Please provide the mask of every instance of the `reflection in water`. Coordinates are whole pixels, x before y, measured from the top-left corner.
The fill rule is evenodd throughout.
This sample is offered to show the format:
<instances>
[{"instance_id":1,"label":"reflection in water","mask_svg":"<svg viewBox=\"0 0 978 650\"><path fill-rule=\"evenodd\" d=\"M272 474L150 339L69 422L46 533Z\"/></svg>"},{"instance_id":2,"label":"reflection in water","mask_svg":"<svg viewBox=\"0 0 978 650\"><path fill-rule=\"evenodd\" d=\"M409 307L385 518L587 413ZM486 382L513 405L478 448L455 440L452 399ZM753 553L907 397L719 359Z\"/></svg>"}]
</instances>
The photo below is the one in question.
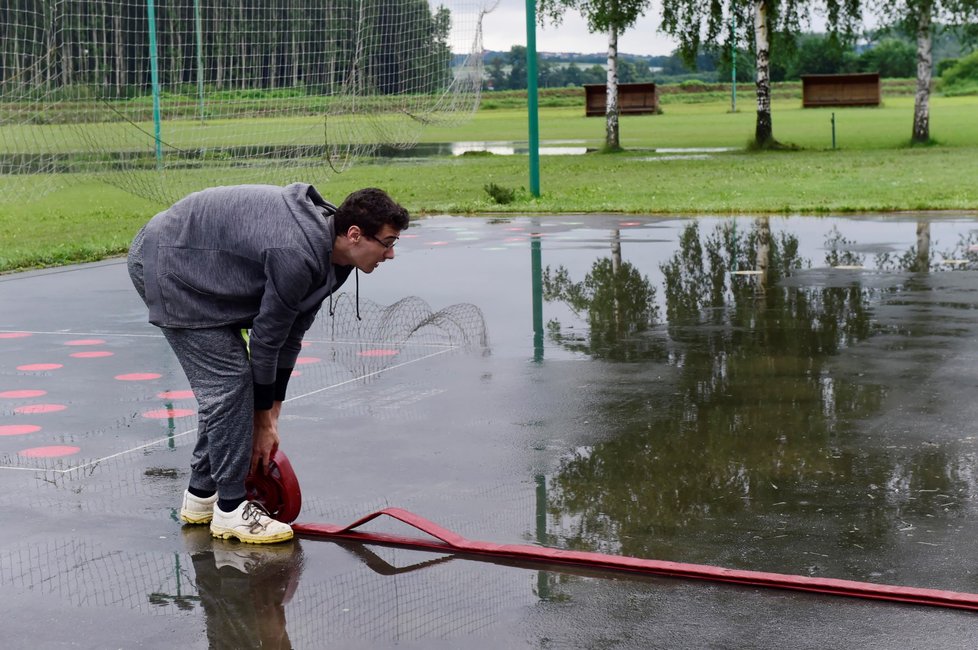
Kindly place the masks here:
<instances>
[{"instance_id":1,"label":"reflection in water","mask_svg":"<svg viewBox=\"0 0 978 650\"><path fill-rule=\"evenodd\" d=\"M546 301L562 300L578 315L586 314L588 325L588 338L584 339L563 329L559 321L553 320L547 324L551 339L569 349L588 353L597 358L606 357L617 360L633 360L660 356L663 352L660 348L637 335L647 330L657 319L658 309L655 303L656 293L650 282L629 263L621 260L620 230L613 230L611 242L611 257L598 259L582 282L573 282L567 269L562 266L552 271L548 266L543 276L543 296Z\"/></svg>"},{"instance_id":2,"label":"reflection in water","mask_svg":"<svg viewBox=\"0 0 978 650\"><path fill-rule=\"evenodd\" d=\"M653 329L661 354L643 356L651 362L604 390L590 422L606 436L566 458L548 481L548 507L560 546L633 555L757 568L751 559L762 555L769 570L875 579L886 573L878 558L917 528L906 520L961 507L976 489L970 465L946 446L928 445L899 448L875 442L863 424L884 416L900 386L852 367L851 356L870 341L914 331L909 311L887 321L874 317L886 302L927 285L912 274L868 281L853 273L828 281L802 281L821 262L801 258L796 235L772 232L767 219L757 219L748 230L736 230L735 222L723 223L704 236L695 220L682 229L678 251L660 267L664 279L666 319ZM563 267L545 274L546 300L562 300L588 321L588 336L569 337L560 323L550 325L553 341L597 359L631 359L630 337L655 321L654 287L626 262L602 257L578 284ZM930 268L929 227L917 228L917 247L899 256L878 256L877 265L917 274ZM829 267L865 267L865 257L835 229L825 238L825 264ZM746 268L760 273L739 275Z\"/></svg>"},{"instance_id":3,"label":"reflection in water","mask_svg":"<svg viewBox=\"0 0 978 650\"><path fill-rule=\"evenodd\" d=\"M206 526L186 526L183 530L184 538L198 545L191 554L199 600L204 610L209 648L217 649L269 648L283 650L292 648L286 625L285 606L295 593L303 567L303 554L299 541L258 547L219 540L209 541L210 533Z\"/></svg>"}]
</instances>

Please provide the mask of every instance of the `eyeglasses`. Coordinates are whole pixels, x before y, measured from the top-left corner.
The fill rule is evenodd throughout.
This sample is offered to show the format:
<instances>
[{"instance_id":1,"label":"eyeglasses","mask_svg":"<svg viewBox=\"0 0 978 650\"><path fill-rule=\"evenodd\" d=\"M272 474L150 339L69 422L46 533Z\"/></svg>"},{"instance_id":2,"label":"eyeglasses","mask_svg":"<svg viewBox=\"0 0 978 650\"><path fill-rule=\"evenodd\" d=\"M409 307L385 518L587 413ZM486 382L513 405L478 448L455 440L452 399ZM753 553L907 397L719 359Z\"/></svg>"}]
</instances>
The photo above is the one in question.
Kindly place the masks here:
<instances>
[{"instance_id":1,"label":"eyeglasses","mask_svg":"<svg viewBox=\"0 0 978 650\"><path fill-rule=\"evenodd\" d=\"M373 235L365 234L366 237L368 237L378 243L386 249L392 249L396 244L399 238L395 236L392 240L388 242L380 239Z\"/></svg>"}]
</instances>

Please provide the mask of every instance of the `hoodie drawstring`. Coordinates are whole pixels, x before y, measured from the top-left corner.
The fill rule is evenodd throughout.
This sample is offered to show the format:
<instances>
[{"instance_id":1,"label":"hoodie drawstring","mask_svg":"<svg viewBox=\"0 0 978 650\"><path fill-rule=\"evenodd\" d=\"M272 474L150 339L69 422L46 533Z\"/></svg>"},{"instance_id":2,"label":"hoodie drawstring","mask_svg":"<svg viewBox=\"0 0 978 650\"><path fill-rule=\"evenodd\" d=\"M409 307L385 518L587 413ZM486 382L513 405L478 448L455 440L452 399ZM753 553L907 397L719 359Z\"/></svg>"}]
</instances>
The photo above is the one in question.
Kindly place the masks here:
<instances>
[{"instance_id":1,"label":"hoodie drawstring","mask_svg":"<svg viewBox=\"0 0 978 650\"><path fill-rule=\"evenodd\" d=\"M355 292L356 314L357 321L361 321L362 319L360 315L359 304L359 271L357 267L355 270Z\"/></svg>"},{"instance_id":2,"label":"hoodie drawstring","mask_svg":"<svg viewBox=\"0 0 978 650\"><path fill-rule=\"evenodd\" d=\"M355 271L355 295L356 315L357 321L362 321L359 308L359 273L357 268ZM329 316L334 317L335 315L335 310L333 302L332 293L328 295L329 301L329 305L328 312Z\"/></svg>"}]
</instances>

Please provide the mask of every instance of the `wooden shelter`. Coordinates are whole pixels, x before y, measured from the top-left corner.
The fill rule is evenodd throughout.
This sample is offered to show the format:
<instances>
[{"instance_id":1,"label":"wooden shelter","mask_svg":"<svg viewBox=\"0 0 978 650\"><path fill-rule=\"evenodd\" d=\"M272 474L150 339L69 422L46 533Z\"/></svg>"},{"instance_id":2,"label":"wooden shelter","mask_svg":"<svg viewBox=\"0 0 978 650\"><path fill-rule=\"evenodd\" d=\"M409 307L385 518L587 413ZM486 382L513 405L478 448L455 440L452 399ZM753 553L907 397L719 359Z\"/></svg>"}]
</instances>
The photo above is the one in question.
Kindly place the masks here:
<instances>
[{"instance_id":1,"label":"wooden shelter","mask_svg":"<svg viewBox=\"0 0 978 650\"><path fill-rule=\"evenodd\" d=\"M850 106L878 106L881 102L881 86L879 73L847 73L845 74L820 74L802 75L803 107Z\"/></svg>"},{"instance_id":2,"label":"wooden shelter","mask_svg":"<svg viewBox=\"0 0 978 650\"><path fill-rule=\"evenodd\" d=\"M655 84L650 82L641 83L624 83L618 85L618 102L620 115L651 114L658 113L658 98ZM606 98L607 88L605 84L585 84L585 116L604 116L606 112Z\"/></svg>"}]
</instances>

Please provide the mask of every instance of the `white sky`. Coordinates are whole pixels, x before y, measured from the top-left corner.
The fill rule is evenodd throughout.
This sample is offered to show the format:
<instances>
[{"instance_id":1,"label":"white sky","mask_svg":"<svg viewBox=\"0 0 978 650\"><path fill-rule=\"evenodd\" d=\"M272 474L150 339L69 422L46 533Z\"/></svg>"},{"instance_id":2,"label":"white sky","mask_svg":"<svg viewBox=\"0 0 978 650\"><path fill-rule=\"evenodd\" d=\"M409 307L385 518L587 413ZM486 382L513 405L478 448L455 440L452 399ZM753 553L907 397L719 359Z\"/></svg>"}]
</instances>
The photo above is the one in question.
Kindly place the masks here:
<instances>
[{"instance_id":1,"label":"white sky","mask_svg":"<svg viewBox=\"0 0 978 650\"><path fill-rule=\"evenodd\" d=\"M607 49L607 34L589 34L586 23L577 12L567 12L559 28L548 23L543 27L536 25L536 43L538 52L606 53ZM485 49L507 51L514 45L526 46L526 0L500 0L498 6L483 18L483 45ZM640 18L634 27L619 36L618 48L620 53L644 55L668 55L676 48L676 42L658 32L658 7L653 3L647 16Z\"/></svg>"},{"instance_id":2,"label":"white sky","mask_svg":"<svg viewBox=\"0 0 978 650\"><path fill-rule=\"evenodd\" d=\"M607 34L589 34L586 23L577 11L567 11L559 28L549 23L542 27L538 23L536 29L537 52L607 53ZM499 0L498 6L483 18L483 47L487 50L507 51L514 45L526 46L526 0ZM658 31L660 8L659 3L652 0L646 15L638 20L635 26L619 36L618 49L620 53L642 55L669 55L679 45L676 41ZM818 31L824 30L824 21L816 14L807 29ZM875 21L870 18L867 23L870 27ZM490 5L493 0L481 0Z\"/></svg>"}]
</instances>

